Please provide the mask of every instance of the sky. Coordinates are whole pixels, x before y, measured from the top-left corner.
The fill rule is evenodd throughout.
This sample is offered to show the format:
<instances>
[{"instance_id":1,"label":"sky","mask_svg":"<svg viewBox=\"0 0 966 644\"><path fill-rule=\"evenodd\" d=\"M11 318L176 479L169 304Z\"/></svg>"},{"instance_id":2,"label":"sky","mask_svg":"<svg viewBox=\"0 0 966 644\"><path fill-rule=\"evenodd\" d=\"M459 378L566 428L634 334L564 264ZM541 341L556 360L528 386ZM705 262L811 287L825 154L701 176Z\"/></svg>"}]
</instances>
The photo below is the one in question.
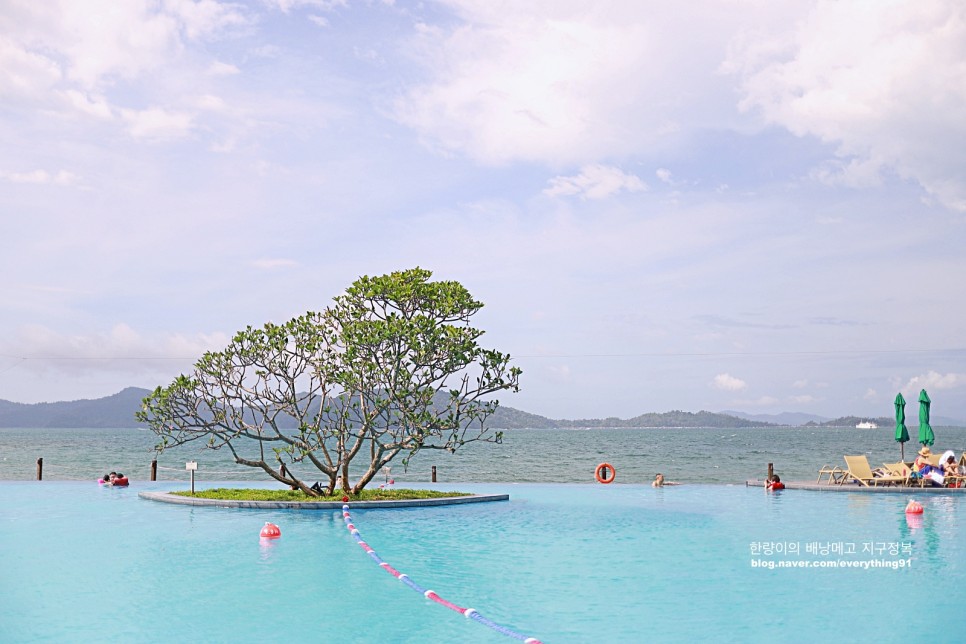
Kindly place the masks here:
<instances>
[{"instance_id":1,"label":"sky","mask_svg":"<svg viewBox=\"0 0 966 644\"><path fill-rule=\"evenodd\" d=\"M0 399L26 403L104 397L130 386L164 386L207 351L223 349L236 331L322 309L357 278L418 266L465 285L486 306L474 320L485 346L510 353L523 372L520 393L500 396L502 404L553 418L628 417L669 410L891 416L896 393L903 392L913 418L920 389L928 389L934 415L966 419L966 3L957 0L807 1L770 0L668 1L330 0L47 0L4 0L0 13Z\"/></svg>"}]
</instances>

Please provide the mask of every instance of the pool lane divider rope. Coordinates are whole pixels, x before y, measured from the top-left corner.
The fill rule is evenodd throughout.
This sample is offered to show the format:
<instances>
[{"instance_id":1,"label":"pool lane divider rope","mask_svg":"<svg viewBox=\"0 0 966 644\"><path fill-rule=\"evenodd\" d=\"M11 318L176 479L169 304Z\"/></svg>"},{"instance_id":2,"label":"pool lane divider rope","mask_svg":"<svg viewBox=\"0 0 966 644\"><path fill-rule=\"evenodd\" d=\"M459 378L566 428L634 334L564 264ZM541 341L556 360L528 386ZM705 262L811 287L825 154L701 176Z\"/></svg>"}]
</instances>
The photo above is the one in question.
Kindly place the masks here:
<instances>
[{"instance_id":1,"label":"pool lane divider rope","mask_svg":"<svg viewBox=\"0 0 966 644\"><path fill-rule=\"evenodd\" d=\"M428 599L448 608L509 637L522 641L526 644L542 644L540 640L524 635L490 620L474 609L461 607L439 596L435 591L423 588L410 579L409 576L397 570L387 562L383 561L378 555L362 538L358 530L352 522L348 504L343 504L343 518L347 529L355 540L378 565L405 584Z\"/></svg>"}]
</instances>

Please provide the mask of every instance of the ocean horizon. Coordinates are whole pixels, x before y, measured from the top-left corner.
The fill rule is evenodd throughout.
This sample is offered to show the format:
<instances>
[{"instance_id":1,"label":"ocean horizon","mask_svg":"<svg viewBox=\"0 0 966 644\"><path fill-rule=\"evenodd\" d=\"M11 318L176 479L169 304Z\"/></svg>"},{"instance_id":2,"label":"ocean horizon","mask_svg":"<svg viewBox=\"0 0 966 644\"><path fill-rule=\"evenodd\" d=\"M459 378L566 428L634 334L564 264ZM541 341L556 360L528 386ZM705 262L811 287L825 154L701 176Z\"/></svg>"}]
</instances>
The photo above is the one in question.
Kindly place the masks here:
<instances>
[{"instance_id":1,"label":"ocean horizon","mask_svg":"<svg viewBox=\"0 0 966 644\"><path fill-rule=\"evenodd\" d=\"M649 482L660 471L668 480L686 483L734 484L765 476L769 462L785 481L814 480L822 465L844 465L843 455L865 454L872 465L900 460L900 449L891 428L867 429L815 427L759 427L738 429L687 428L506 429L502 444L470 443L452 454L437 450L423 450L411 459L407 469L399 458L391 464L390 476L397 484L429 482L435 466L438 482L594 483L594 470L599 463L608 462L616 469L616 484ZM271 480L261 471L236 465L226 450L215 451L192 444L170 449L157 456L153 449L157 438L150 430L133 428L119 429L89 428L25 429L0 428L0 480L36 480L38 459L42 459L43 480L96 480L107 471L122 471L134 482L149 480L152 460L158 459L158 480L187 481L186 461L197 461L196 481ZM954 450L958 456L966 451L966 427L937 427L934 451ZM913 430L910 441L904 445L905 460L911 460L920 446ZM315 471L295 468L305 480L317 480L322 477ZM364 460L357 459L356 465L361 468ZM383 482L380 475L372 484Z\"/></svg>"}]
</instances>

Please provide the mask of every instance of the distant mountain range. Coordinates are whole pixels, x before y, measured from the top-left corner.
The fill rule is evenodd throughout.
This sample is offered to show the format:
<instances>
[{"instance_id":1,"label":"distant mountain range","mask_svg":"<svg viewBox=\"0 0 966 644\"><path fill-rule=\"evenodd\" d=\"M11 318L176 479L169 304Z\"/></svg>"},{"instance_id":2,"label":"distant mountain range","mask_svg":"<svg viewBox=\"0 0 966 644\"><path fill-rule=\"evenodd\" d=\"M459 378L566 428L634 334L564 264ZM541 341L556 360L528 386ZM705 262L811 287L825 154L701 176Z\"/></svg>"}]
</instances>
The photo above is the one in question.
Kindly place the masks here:
<instances>
[{"instance_id":1,"label":"distant mountain range","mask_svg":"<svg viewBox=\"0 0 966 644\"><path fill-rule=\"evenodd\" d=\"M777 414L749 414L742 412L729 410L725 410L719 413L734 416L740 418L779 425L800 426L812 422L820 424L833 419L812 414L791 412L784 412Z\"/></svg>"},{"instance_id":2,"label":"distant mountain range","mask_svg":"<svg viewBox=\"0 0 966 644\"><path fill-rule=\"evenodd\" d=\"M94 428L120 428L137 426L134 416L135 412L140 409L142 399L149 394L149 390L129 387L114 395L102 398L60 402L27 404L0 400L0 427L45 428L71 428L75 427Z\"/></svg>"},{"instance_id":3,"label":"distant mountain range","mask_svg":"<svg viewBox=\"0 0 966 644\"><path fill-rule=\"evenodd\" d=\"M879 427L890 426L894 427L895 421L894 416L872 417L844 416L834 419L806 413L785 412L777 414L749 414L742 412L726 410L719 413L749 420L765 422L771 424L785 426L803 426L810 425L844 427L855 426L858 422L869 421L875 422ZM932 416L929 424L936 426L966 426L966 421L942 416ZM913 407L911 417L907 406L907 426L918 427L918 407Z\"/></svg>"},{"instance_id":4,"label":"distant mountain range","mask_svg":"<svg viewBox=\"0 0 966 644\"><path fill-rule=\"evenodd\" d=\"M601 419L553 419L501 405L488 423L490 427L502 429L603 428L608 427L641 428L671 427L675 428L708 427L730 428L804 425L854 427L857 422L871 420L879 424L880 428L893 425L895 420L889 417L871 418L849 416L832 419L805 413L758 414L754 415L735 411L717 413L705 411L696 412L674 411L662 413L648 413L627 419L613 417ZM129 387L111 396L98 399L29 404L0 400L0 427L37 428L120 428L137 426L133 415L140 407L142 399L151 393L148 389ZM962 426L966 423L952 419L937 417L931 420L933 425ZM911 417L911 428L918 425L916 417Z\"/></svg>"}]
</instances>

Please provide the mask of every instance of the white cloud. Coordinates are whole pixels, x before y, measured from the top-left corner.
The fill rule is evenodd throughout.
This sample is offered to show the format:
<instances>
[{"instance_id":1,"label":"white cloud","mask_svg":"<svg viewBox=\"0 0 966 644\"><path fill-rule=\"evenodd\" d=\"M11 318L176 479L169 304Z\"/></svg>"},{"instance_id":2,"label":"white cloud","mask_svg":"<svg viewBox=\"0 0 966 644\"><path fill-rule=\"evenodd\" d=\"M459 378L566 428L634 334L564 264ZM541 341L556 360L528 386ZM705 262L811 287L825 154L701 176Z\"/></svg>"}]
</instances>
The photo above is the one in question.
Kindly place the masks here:
<instances>
[{"instance_id":1,"label":"white cloud","mask_svg":"<svg viewBox=\"0 0 966 644\"><path fill-rule=\"evenodd\" d=\"M771 34L771 38L751 37L736 42L724 69L741 74L744 109L759 111L767 122L780 125L800 136L810 135L836 145L838 159L818 167L813 176L829 183L853 186L876 185L888 170L918 182L925 190L949 208L966 211L966 181L961 173L966 161L966 65L966 5L958 0L896 0L886 3L821 1L815 3L801 20L787 22L793 30Z\"/></svg>"},{"instance_id":2,"label":"white cloud","mask_svg":"<svg viewBox=\"0 0 966 644\"><path fill-rule=\"evenodd\" d=\"M873 401L878 398L878 394L876 390L872 388L868 388L866 392L863 397L866 400Z\"/></svg>"},{"instance_id":3,"label":"white cloud","mask_svg":"<svg viewBox=\"0 0 966 644\"><path fill-rule=\"evenodd\" d=\"M418 130L429 144L495 164L516 160L577 163L634 153L677 135L682 123L704 122L712 103L726 101L724 93L712 100L706 81L721 83L713 74L724 53L726 35L736 19L712 1L692 4L688 12L675 12L662 3L603 1L593 6L574 0L547 0L496 5L486 0L447 0L461 21L448 28L420 25L410 51L428 73L428 81L410 89L396 104L397 120ZM701 15L699 22L688 19L690 15Z\"/></svg>"},{"instance_id":4,"label":"white cloud","mask_svg":"<svg viewBox=\"0 0 966 644\"><path fill-rule=\"evenodd\" d=\"M237 66L219 61L213 61L208 68L208 73L214 75L226 76L239 74L240 70Z\"/></svg>"},{"instance_id":5,"label":"white cloud","mask_svg":"<svg viewBox=\"0 0 966 644\"><path fill-rule=\"evenodd\" d=\"M318 26L323 27L328 27L330 23L325 17L317 15L309 15L308 18L309 20Z\"/></svg>"},{"instance_id":6,"label":"white cloud","mask_svg":"<svg viewBox=\"0 0 966 644\"><path fill-rule=\"evenodd\" d=\"M0 347L0 354L20 359L17 368L33 372L54 371L72 374L98 372L133 374L171 370L172 365L190 365L206 351L221 349L229 343L230 337L223 333L186 335L171 333L156 335L143 335L125 323L118 323L105 332L89 334L64 334L42 326L23 327L16 337Z\"/></svg>"},{"instance_id":7,"label":"white cloud","mask_svg":"<svg viewBox=\"0 0 966 644\"><path fill-rule=\"evenodd\" d=\"M298 264L294 260L277 258L262 258L256 260L251 263L253 267L265 270L270 270L278 268L283 268L295 266Z\"/></svg>"},{"instance_id":8,"label":"white cloud","mask_svg":"<svg viewBox=\"0 0 966 644\"><path fill-rule=\"evenodd\" d=\"M106 100L101 96L88 94L74 89L70 89L65 91L61 94L72 111L78 112L101 120L108 120L114 117L110 106Z\"/></svg>"},{"instance_id":9,"label":"white cloud","mask_svg":"<svg viewBox=\"0 0 966 644\"><path fill-rule=\"evenodd\" d=\"M790 397L791 401L798 404L806 404L814 402L816 400L813 396L809 395L798 395Z\"/></svg>"},{"instance_id":10,"label":"white cloud","mask_svg":"<svg viewBox=\"0 0 966 644\"><path fill-rule=\"evenodd\" d=\"M602 199L622 191L635 192L646 190L646 185L637 176L624 173L618 168L596 164L583 167L578 175L568 177L560 176L554 178L549 181L550 186L542 192L549 196L569 196L578 195L586 199Z\"/></svg>"},{"instance_id":11,"label":"white cloud","mask_svg":"<svg viewBox=\"0 0 966 644\"><path fill-rule=\"evenodd\" d=\"M191 39L195 39L216 33L228 27L237 27L247 25L250 21L240 10L240 6L236 4L219 2L212 0L164 0L164 8L173 16L177 17L185 34Z\"/></svg>"},{"instance_id":12,"label":"white cloud","mask_svg":"<svg viewBox=\"0 0 966 644\"><path fill-rule=\"evenodd\" d=\"M34 100L55 86L62 78L61 68L56 62L41 53L28 51L22 46L7 38L0 35L0 94L8 102L12 97Z\"/></svg>"},{"instance_id":13,"label":"white cloud","mask_svg":"<svg viewBox=\"0 0 966 644\"><path fill-rule=\"evenodd\" d=\"M809 385L808 384L808 380L806 379L799 379L801 380L796 380L792 385L793 387L799 389L804 388Z\"/></svg>"},{"instance_id":14,"label":"white cloud","mask_svg":"<svg viewBox=\"0 0 966 644\"><path fill-rule=\"evenodd\" d=\"M892 0L886 4L862 2L691 2L688 12L675 10L665 3L605 1L588 10L585 2L550 0L495 5L487 0L444 0L457 19L443 26L418 24L409 51L425 72L425 80L409 88L394 105L397 120L417 130L428 145L496 165L518 160L577 165L671 146L677 138L699 130L747 130L751 122L779 125L798 136L813 136L830 145L834 158L818 163L810 175L817 181L850 188L872 187L895 174L915 181L944 206L966 211L966 182L960 169L966 164L966 69L966 5L958 0Z\"/></svg>"},{"instance_id":15,"label":"white cloud","mask_svg":"<svg viewBox=\"0 0 966 644\"><path fill-rule=\"evenodd\" d=\"M194 105L199 109L218 112L222 112L226 110L227 106L224 100L217 96L211 95L210 94L197 97L194 101Z\"/></svg>"},{"instance_id":16,"label":"white cloud","mask_svg":"<svg viewBox=\"0 0 966 644\"><path fill-rule=\"evenodd\" d=\"M663 168L659 168L654 174L663 182L667 184L672 185L672 174L670 170Z\"/></svg>"},{"instance_id":17,"label":"white cloud","mask_svg":"<svg viewBox=\"0 0 966 644\"><path fill-rule=\"evenodd\" d=\"M946 390L966 386L966 374L954 373L949 373L943 374L930 370L926 374L912 377L902 389L908 393L918 395L919 390L924 389L929 389Z\"/></svg>"},{"instance_id":18,"label":"white cloud","mask_svg":"<svg viewBox=\"0 0 966 644\"><path fill-rule=\"evenodd\" d=\"M713 387L717 389L728 391L739 391L744 389L748 386L746 382L727 373L723 373L715 376L713 380Z\"/></svg>"},{"instance_id":19,"label":"white cloud","mask_svg":"<svg viewBox=\"0 0 966 644\"><path fill-rule=\"evenodd\" d=\"M84 88L96 87L109 77L131 78L146 70L154 69L164 64L177 46L179 23L172 15L156 11L154 3L138 0L130 2L114 2L110 0L96 0L80 3L69 0L55 0L42 3L30 3L17 27L19 38L24 45L34 51L50 51L62 60L67 78L78 83Z\"/></svg>"},{"instance_id":20,"label":"white cloud","mask_svg":"<svg viewBox=\"0 0 966 644\"><path fill-rule=\"evenodd\" d=\"M2 175L6 180L15 183L34 183L36 184L49 183L50 179L50 174L44 170L33 170L35 171L23 172L15 172Z\"/></svg>"},{"instance_id":21,"label":"white cloud","mask_svg":"<svg viewBox=\"0 0 966 644\"><path fill-rule=\"evenodd\" d=\"M15 9L0 17L0 94L7 100L30 101L51 112L86 116L108 121L120 113L111 103L138 105L141 94L164 88L166 80L196 77L206 68L210 75L237 73L237 68L217 61L210 62L185 55L186 46L192 41L219 35L223 30L249 25L249 19L237 5L206 0L126 1L103 0L31 2L12 0ZM138 84L144 78L150 78L150 85Z\"/></svg>"},{"instance_id":22,"label":"white cloud","mask_svg":"<svg viewBox=\"0 0 966 644\"><path fill-rule=\"evenodd\" d=\"M338 8L347 6L347 0L264 0L267 4L280 10L284 13L288 13L295 9L307 7L323 11L331 11Z\"/></svg>"},{"instance_id":23,"label":"white cloud","mask_svg":"<svg viewBox=\"0 0 966 644\"><path fill-rule=\"evenodd\" d=\"M26 172L0 173L0 178L14 183L37 184L53 184L66 186L74 184L79 179L76 174L63 170L59 171L53 175L45 170L40 169Z\"/></svg>"},{"instance_id":24,"label":"white cloud","mask_svg":"<svg viewBox=\"0 0 966 644\"><path fill-rule=\"evenodd\" d=\"M121 115L127 124L130 135L136 139L152 141L158 141L184 137L188 134L192 127L193 116L184 112L171 111L155 107L143 110L121 110Z\"/></svg>"}]
</instances>

